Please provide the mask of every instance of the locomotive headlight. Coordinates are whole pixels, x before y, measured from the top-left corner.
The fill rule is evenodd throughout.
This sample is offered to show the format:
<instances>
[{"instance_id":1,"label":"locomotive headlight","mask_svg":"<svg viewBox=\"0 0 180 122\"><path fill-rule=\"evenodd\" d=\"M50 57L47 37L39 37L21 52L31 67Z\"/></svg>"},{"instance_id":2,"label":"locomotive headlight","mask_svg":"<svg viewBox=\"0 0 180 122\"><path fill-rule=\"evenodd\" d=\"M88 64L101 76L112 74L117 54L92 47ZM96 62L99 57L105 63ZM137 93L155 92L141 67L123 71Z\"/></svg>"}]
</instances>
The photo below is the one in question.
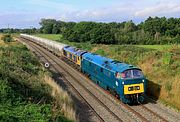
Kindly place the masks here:
<instances>
[{"instance_id":1,"label":"locomotive headlight","mask_svg":"<svg viewBox=\"0 0 180 122\"><path fill-rule=\"evenodd\" d=\"M136 88L135 86L136 90L140 90L140 86L136 86Z\"/></svg>"},{"instance_id":2,"label":"locomotive headlight","mask_svg":"<svg viewBox=\"0 0 180 122\"><path fill-rule=\"evenodd\" d=\"M121 83L124 85L124 82Z\"/></svg>"},{"instance_id":3,"label":"locomotive headlight","mask_svg":"<svg viewBox=\"0 0 180 122\"><path fill-rule=\"evenodd\" d=\"M128 91L133 91L133 87L128 87Z\"/></svg>"},{"instance_id":4,"label":"locomotive headlight","mask_svg":"<svg viewBox=\"0 0 180 122\"><path fill-rule=\"evenodd\" d=\"M141 81L144 83L144 80Z\"/></svg>"}]
</instances>

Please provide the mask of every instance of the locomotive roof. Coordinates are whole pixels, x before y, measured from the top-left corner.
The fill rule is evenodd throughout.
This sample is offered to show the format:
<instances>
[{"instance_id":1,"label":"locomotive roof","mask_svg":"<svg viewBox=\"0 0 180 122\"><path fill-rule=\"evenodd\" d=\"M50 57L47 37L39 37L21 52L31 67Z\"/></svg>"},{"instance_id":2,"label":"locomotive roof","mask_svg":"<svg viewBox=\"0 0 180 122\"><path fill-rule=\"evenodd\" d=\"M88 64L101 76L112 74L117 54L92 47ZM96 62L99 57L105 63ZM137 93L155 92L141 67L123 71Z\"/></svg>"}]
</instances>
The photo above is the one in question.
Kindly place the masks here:
<instances>
[{"instance_id":1,"label":"locomotive roof","mask_svg":"<svg viewBox=\"0 0 180 122\"><path fill-rule=\"evenodd\" d=\"M118 61L105 57L92 53L88 52L88 53L83 54L83 58L84 58L89 61L95 63L95 64L107 69L112 71L113 72L122 72L129 69L139 69L139 68L132 65L131 65Z\"/></svg>"},{"instance_id":2,"label":"locomotive roof","mask_svg":"<svg viewBox=\"0 0 180 122\"><path fill-rule=\"evenodd\" d=\"M68 46L64 47L64 49L65 50L73 54L80 56L85 53L87 52L83 50L81 50L79 49L71 46Z\"/></svg>"}]
</instances>

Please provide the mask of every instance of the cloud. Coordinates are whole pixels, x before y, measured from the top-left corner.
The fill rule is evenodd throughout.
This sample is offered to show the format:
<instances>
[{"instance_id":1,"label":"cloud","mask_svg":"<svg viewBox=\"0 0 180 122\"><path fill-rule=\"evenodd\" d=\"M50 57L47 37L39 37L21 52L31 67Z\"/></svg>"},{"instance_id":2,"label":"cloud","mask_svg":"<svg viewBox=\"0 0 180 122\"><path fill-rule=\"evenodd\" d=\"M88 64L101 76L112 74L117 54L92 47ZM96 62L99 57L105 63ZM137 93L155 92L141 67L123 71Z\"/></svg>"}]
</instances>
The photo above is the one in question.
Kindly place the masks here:
<instances>
[{"instance_id":1,"label":"cloud","mask_svg":"<svg viewBox=\"0 0 180 122\"><path fill-rule=\"evenodd\" d=\"M133 6L134 5L128 5L120 4L122 5L111 6L97 9L85 10L80 10L71 12L67 12L63 14L60 14L59 20L60 19L62 19L68 21L99 21L103 22L118 21L123 21L127 20L132 19L133 15L133 13L135 9Z\"/></svg>"},{"instance_id":2,"label":"cloud","mask_svg":"<svg viewBox=\"0 0 180 122\"><path fill-rule=\"evenodd\" d=\"M135 16L137 17L141 17L156 16L170 16L175 15L179 16L178 15L180 16L180 4L179 4L175 2L160 2L160 3L154 6L151 6L143 9L139 11L135 12Z\"/></svg>"},{"instance_id":3,"label":"cloud","mask_svg":"<svg viewBox=\"0 0 180 122\"><path fill-rule=\"evenodd\" d=\"M64 3L60 0L50 0L27 0L20 4L17 3L13 9L10 7L5 8L0 10L0 28L8 25L9 24L15 27L23 28L32 26L39 27L38 23L40 22L41 18L50 18L65 21L73 21L77 22L82 21L89 21L106 22L110 22L114 21L119 22L125 21L132 20L137 23L143 21L146 17L151 16L157 16L176 17L180 17L180 4L179 0L153 0L155 1L149 0L146 1L142 0L138 0L138 2L133 0L123 1L114 0L114 1L107 4L106 0L104 1L100 0L101 5L95 5L96 2L97 1L93 1L94 3L92 5L90 1L88 5L87 6L86 2L80 3L79 2L75 4L75 2L70 3L71 2L66 2ZM69 4L65 4L65 3L69 3Z\"/></svg>"}]
</instances>

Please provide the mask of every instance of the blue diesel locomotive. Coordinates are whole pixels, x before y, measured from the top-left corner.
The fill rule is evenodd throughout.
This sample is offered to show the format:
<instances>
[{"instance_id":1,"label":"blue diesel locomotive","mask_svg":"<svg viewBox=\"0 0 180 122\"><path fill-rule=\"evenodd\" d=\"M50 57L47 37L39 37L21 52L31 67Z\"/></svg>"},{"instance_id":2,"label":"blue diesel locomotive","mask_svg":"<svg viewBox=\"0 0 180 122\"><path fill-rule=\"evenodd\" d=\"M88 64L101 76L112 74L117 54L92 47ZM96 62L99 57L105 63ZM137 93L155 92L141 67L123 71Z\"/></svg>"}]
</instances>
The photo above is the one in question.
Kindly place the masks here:
<instances>
[{"instance_id":1,"label":"blue diesel locomotive","mask_svg":"<svg viewBox=\"0 0 180 122\"><path fill-rule=\"evenodd\" d=\"M119 98L125 103L139 102L143 102L144 100L144 95L146 87L146 82L145 78L142 73L142 72L139 68L117 61L91 53L85 53L82 60L81 65L82 72L89 75L89 77L99 85L105 89L109 91L118 98Z\"/></svg>"},{"instance_id":2,"label":"blue diesel locomotive","mask_svg":"<svg viewBox=\"0 0 180 122\"><path fill-rule=\"evenodd\" d=\"M146 80L140 68L130 65L111 59L92 53L81 50L78 49L70 46L66 46L63 51L63 55L70 60L79 66L80 66L82 73L88 75L91 80L92 80L97 84L106 90L107 90L112 94L125 103L143 102L146 90Z\"/></svg>"}]
</instances>

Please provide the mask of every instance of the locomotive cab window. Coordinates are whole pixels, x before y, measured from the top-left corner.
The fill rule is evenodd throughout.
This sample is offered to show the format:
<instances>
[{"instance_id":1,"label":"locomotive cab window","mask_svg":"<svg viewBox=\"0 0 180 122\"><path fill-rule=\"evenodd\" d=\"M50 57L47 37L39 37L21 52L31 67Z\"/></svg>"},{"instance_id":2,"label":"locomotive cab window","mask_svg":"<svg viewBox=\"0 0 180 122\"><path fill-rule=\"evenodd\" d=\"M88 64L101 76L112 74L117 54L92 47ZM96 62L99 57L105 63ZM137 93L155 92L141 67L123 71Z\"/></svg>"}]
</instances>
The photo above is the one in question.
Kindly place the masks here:
<instances>
[{"instance_id":1,"label":"locomotive cab window","mask_svg":"<svg viewBox=\"0 0 180 122\"><path fill-rule=\"evenodd\" d=\"M123 72L121 76L123 76L121 77L125 79L132 78L139 78L143 77L143 75L142 71L137 69L132 69L134 70L127 70Z\"/></svg>"},{"instance_id":2,"label":"locomotive cab window","mask_svg":"<svg viewBox=\"0 0 180 122\"><path fill-rule=\"evenodd\" d=\"M116 77L119 79L120 78L125 79L138 78L142 78L143 76L143 74L141 70L135 69L131 69L133 70L127 70L121 73L116 73Z\"/></svg>"},{"instance_id":3,"label":"locomotive cab window","mask_svg":"<svg viewBox=\"0 0 180 122\"><path fill-rule=\"evenodd\" d=\"M143 75L142 71L138 70L133 70L133 76L134 78L138 78L143 77Z\"/></svg>"}]
</instances>

